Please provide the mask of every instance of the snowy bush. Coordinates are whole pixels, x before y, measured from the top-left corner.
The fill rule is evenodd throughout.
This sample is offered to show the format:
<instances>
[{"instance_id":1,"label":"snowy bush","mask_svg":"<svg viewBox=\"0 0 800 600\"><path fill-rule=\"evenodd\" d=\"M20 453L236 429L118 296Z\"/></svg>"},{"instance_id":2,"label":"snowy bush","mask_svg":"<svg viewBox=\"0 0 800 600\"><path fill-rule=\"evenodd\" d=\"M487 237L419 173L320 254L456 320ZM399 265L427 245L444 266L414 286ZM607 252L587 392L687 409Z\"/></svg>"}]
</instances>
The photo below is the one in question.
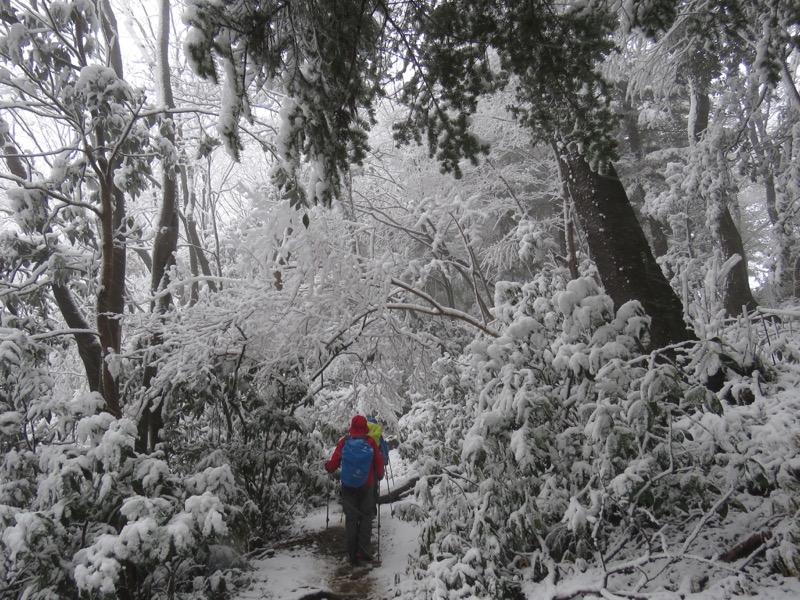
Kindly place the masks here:
<instances>
[{"instance_id":1,"label":"snowy bush","mask_svg":"<svg viewBox=\"0 0 800 600\"><path fill-rule=\"evenodd\" d=\"M0 338L2 379L0 438L4 450L0 466L0 517L2 558L0 576L4 582L3 597L50 599L116 597L148 599L171 596L202 598L212 592L212 582L228 575L215 573L206 560L209 546L229 537L229 523L237 509L231 505L233 478L230 468L207 469L192 475L178 476L161 454L139 455L133 451L137 430L134 422L101 412L104 402L98 393L75 393L72 398L60 399L54 394L46 363L48 349L25 334L17 322L15 327L4 327Z\"/></svg>"},{"instance_id":2,"label":"snowy bush","mask_svg":"<svg viewBox=\"0 0 800 600\"><path fill-rule=\"evenodd\" d=\"M106 413L75 415L75 409L99 399L75 397L73 404L62 405L63 413L51 412L50 423L25 422L22 427L37 430L39 445L24 454L27 460L34 463L35 489L25 503L11 486L5 486L0 522L5 530L2 537L4 579L15 596L36 598L113 597L124 589L130 598L155 598L166 588L186 592L197 588L196 576L201 578L200 593L204 584L203 554L208 545L226 537L232 507L219 495L224 489L188 491L192 482L175 476L160 456L134 454L135 425L127 419L117 420ZM7 453L3 465L4 473L22 464L20 449ZM57 440L66 428L70 433L65 439Z\"/></svg>"},{"instance_id":3,"label":"snowy bush","mask_svg":"<svg viewBox=\"0 0 800 600\"><path fill-rule=\"evenodd\" d=\"M415 597L452 598L555 597L555 583L590 570L588 592L638 594L664 588L676 590L695 574L708 573L704 586L726 585L753 557L728 555L720 562L718 557L761 528L773 530L781 540L770 556L781 571L797 568L797 531L790 525L797 510L797 473L781 466L786 455L798 455L797 443L783 431L797 422L796 401L786 396L772 408L758 387L765 375L750 369L761 362L741 353L744 344L703 342L687 350L652 355L642 354L648 323L637 303L627 303L614 312L610 299L589 278L563 282L542 276L528 284L497 284L495 316L506 328L498 339L478 338L462 357L439 364L444 373L429 402L421 402L405 420L407 428L420 432L409 440L408 450L418 456L423 477L416 489L417 500L429 515L421 540L421 556L415 568ZM727 374L735 379L716 394L705 385L711 363L737 366ZM752 390L752 404L733 404L737 396L726 393L732 386Z\"/></svg>"},{"instance_id":4,"label":"snowy bush","mask_svg":"<svg viewBox=\"0 0 800 600\"><path fill-rule=\"evenodd\" d=\"M292 516L322 494L324 479L320 466L323 455L322 445L318 437L310 435L314 422L308 415L309 396L295 366L288 361L262 369L257 354L229 355L225 346L230 340L194 340L169 356L149 393L156 391L163 397L165 425L163 447L173 471L186 475L189 487L201 477L193 473L225 473L226 479L220 482L209 480L202 485L238 507L231 515L230 538L241 550L249 550L289 525ZM167 339L166 347L183 342Z\"/></svg>"}]
</instances>

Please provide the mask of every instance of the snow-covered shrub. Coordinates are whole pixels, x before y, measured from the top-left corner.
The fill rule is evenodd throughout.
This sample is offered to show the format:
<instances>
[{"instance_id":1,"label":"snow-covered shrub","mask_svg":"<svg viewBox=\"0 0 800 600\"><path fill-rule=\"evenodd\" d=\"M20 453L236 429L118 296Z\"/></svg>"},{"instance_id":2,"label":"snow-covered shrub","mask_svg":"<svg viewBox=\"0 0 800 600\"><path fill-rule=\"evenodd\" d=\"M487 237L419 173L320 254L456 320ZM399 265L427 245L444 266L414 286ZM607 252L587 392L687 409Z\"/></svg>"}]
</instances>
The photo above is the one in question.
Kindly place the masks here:
<instances>
[{"instance_id":1,"label":"snow-covered shrub","mask_svg":"<svg viewBox=\"0 0 800 600\"><path fill-rule=\"evenodd\" d=\"M52 377L48 374L45 363L46 349L41 345L31 341L25 330L24 320L9 318L0 323L0 446L4 456L0 464L0 506L25 507L35 493L35 478L38 468L35 452L40 436L36 427L27 427L28 422L47 418L48 406L40 402L41 397L47 397L53 384Z\"/></svg>"},{"instance_id":2,"label":"snow-covered shrub","mask_svg":"<svg viewBox=\"0 0 800 600\"><path fill-rule=\"evenodd\" d=\"M461 358L449 360L432 400L419 404L405 422L420 432L413 441L418 456L424 456L416 498L430 515L423 531L414 597L461 598L549 597L555 583L581 571L595 570L593 589L634 591L675 584L681 576L678 560L701 566L734 545L768 517L752 494L766 494L788 514L797 510L797 498L775 484L778 466L765 461L763 443L751 441L755 432L771 430L764 420L763 396L750 406L732 405L705 387L697 364L709 360L710 347L666 354L642 354L649 321L635 302L622 305L615 314L611 301L590 278L563 282L543 276L528 284L497 284L495 316L505 327L500 338L478 338ZM710 571L720 581L735 568L723 566ZM767 452L774 458L787 448L772 435L775 446ZM757 379L741 379L738 385L757 389ZM788 531L782 538L791 548L792 538Z\"/></svg>"},{"instance_id":3,"label":"snow-covered shrub","mask_svg":"<svg viewBox=\"0 0 800 600\"><path fill-rule=\"evenodd\" d=\"M239 507L231 517L231 540L243 550L247 550L289 525L296 510L304 508L323 492L324 478L320 468L323 452L320 440L311 434L313 423L308 415L309 397L292 364L279 365L268 371L262 371L248 358L218 356L209 359L208 365L190 376L159 384L165 400L164 448L174 469L188 476L212 468L229 470L231 502Z\"/></svg>"},{"instance_id":4,"label":"snow-covered shrub","mask_svg":"<svg viewBox=\"0 0 800 600\"><path fill-rule=\"evenodd\" d=\"M48 347L27 334L19 318L4 322L0 337L0 442L3 452L0 462L0 577L3 597L50 599L124 597L132 600L165 597L204 598L213 593L212 584L231 575L217 573L207 562L208 548L229 536L229 524L236 513L233 478L230 467L208 468L197 473L178 475L160 453L145 456L135 453L136 424L127 418L117 419L102 410L105 404L99 393L77 392L71 397L57 396L48 369Z\"/></svg>"},{"instance_id":5,"label":"snow-covered shrub","mask_svg":"<svg viewBox=\"0 0 800 600\"><path fill-rule=\"evenodd\" d=\"M114 597L124 589L128 598L157 598L170 589L201 598L208 581L202 560L208 546L226 537L232 508L226 501L225 490L232 486L230 471L215 473L208 471L192 479L176 477L160 455L138 455L133 450L136 433L135 423L96 411L103 401L96 395L74 398L71 402L51 407L50 423L25 421L20 430L37 430L39 444L24 454L35 463L34 493L23 503L9 504L5 493L0 511L3 558L2 569L8 592L16 597L45 598ZM4 476L22 453L20 448L5 455ZM219 481L210 490L209 480Z\"/></svg>"}]
</instances>

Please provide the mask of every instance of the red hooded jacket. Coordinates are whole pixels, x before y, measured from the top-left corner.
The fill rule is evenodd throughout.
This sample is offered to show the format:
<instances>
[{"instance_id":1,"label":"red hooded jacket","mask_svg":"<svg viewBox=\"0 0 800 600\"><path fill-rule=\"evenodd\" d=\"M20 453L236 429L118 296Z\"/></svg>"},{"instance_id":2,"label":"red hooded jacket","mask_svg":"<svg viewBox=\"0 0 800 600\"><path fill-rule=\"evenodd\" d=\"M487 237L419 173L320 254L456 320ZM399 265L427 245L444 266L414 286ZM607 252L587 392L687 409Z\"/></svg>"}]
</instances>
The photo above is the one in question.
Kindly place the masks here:
<instances>
[{"instance_id":1,"label":"red hooded jacket","mask_svg":"<svg viewBox=\"0 0 800 600\"><path fill-rule=\"evenodd\" d=\"M367 480L366 485L374 485L377 477L378 481L383 479L385 472L385 465L380 451L376 443L369 435L368 425L366 417L359 415L353 417L348 437L364 437L373 449L373 459L372 466ZM340 467L342 458L342 451L344 444L348 438L346 435L338 443L330 459L326 464L325 469L331 474Z\"/></svg>"}]
</instances>

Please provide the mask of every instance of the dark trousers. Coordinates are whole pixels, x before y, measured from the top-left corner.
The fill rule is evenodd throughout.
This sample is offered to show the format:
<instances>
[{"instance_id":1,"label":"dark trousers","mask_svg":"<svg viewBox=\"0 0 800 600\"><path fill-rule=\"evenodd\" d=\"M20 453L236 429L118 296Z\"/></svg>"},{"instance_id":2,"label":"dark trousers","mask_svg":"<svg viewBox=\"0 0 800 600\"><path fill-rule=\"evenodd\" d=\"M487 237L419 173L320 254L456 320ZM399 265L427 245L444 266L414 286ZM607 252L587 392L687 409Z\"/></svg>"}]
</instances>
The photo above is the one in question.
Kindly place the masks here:
<instances>
[{"instance_id":1,"label":"dark trousers","mask_svg":"<svg viewBox=\"0 0 800 600\"><path fill-rule=\"evenodd\" d=\"M371 557L370 545L374 505L373 500L373 486L368 484L358 488L353 488L342 486L342 502L345 519L347 554L350 559L355 559L359 553L365 556Z\"/></svg>"}]
</instances>

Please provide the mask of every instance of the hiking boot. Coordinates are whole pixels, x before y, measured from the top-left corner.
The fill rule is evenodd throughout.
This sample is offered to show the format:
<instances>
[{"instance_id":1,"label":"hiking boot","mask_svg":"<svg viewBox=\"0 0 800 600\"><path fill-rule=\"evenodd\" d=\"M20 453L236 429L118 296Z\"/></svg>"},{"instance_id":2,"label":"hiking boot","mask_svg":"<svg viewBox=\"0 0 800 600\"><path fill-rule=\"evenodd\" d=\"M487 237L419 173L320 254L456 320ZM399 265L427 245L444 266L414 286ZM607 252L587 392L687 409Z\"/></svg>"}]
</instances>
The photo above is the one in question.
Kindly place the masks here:
<instances>
[{"instance_id":1,"label":"hiking boot","mask_svg":"<svg viewBox=\"0 0 800 600\"><path fill-rule=\"evenodd\" d=\"M357 560L362 561L368 563L372 563L374 559L371 555L359 552L357 555Z\"/></svg>"}]
</instances>

